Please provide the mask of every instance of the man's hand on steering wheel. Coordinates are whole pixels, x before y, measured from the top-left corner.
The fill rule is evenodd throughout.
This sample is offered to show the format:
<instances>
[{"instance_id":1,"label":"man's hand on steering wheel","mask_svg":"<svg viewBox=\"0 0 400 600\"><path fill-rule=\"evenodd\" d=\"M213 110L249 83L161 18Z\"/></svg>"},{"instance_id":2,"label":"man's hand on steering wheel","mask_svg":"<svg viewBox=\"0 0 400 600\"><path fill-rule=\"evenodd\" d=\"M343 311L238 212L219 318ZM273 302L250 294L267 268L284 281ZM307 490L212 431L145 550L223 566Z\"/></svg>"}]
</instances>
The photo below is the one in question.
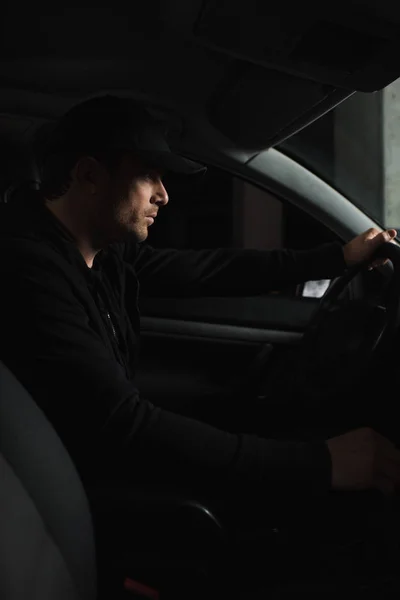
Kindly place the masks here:
<instances>
[{"instance_id":1,"label":"man's hand on steering wheel","mask_svg":"<svg viewBox=\"0 0 400 600\"><path fill-rule=\"evenodd\" d=\"M376 351L385 347L385 343L397 334L400 314L400 246L392 242L397 234L395 228L382 231L372 228L353 239L343 247L344 260L348 268L341 277L334 280L321 300L303 336L302 348L304 360L313 369L302 367L308 381L319 380L343 383L340 377L342 373L347 382L355 380L358 371L367 367L377 355ZM368 289L365 285L365 271L386 263L389 259L392 264L392 275L381 282L380 287L368 295Z\"/></svg>"},{"instance_id":2,"label":"man's hand on steering wheel","mask_svg":"<svg viewBox=\"0 0 400 600\"><path fill-rule=\"evenodd\" d=\"M365 261L372 257L374 253L383 243L392 241L397 235L397 231L394 229L389 229L385 231L380 231L375 228L371 228L353 239L343 247L344 259L347 267L353 267ZM387 259L380 259L375 261L371 264L371 268L377 267L385 263Z\"/></svg>"},{"instance_id":3,"label":"man's hand on steering wheel","mask_svg":"<svg viewBox=\"0 0 400 600\"><path fill-rule=\"evenodd\" d=\"M332 488L338 490L365 490L375 488L387 494L392 493L400 488L400 451L392 442L375 431L371 428L363 427L332 438L326 442L331 455L332 463ZM343 247L345 263L349 269L367 264L371 258L370 270L388 262L388 258L372 258L383 243L391 242L397 235L395 228L382 231L372 228L357 236ZM392 289L388 304L386 324L390 323L390 328L395 327L395 320L389 318L391 314L398 313L398 286ZM334 306L340 288L339 284L336 293L333 289L325 295L329 305ZM353 270L353 275L341 277L341 282L350 282L357 270ZM370 349L371 353L376 346L373 342ZM392 260L397 257L393 255ZM398 265L396 260L397 271Z\"/></svg>"}]
</instances>

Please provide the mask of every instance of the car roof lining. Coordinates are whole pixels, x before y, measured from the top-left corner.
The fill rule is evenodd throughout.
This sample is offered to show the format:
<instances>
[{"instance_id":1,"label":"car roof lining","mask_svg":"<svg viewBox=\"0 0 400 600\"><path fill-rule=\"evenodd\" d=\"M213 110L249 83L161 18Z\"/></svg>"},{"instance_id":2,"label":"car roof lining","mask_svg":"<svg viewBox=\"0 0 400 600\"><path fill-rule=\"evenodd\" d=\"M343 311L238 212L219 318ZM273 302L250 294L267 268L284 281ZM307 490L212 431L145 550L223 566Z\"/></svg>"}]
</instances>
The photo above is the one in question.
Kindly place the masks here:
<instances>
[{"instance_id":1,"label":"car roof lining","mask_svg":"<svg viewBox=\"0 0 400 600\"><path fill-rule=\"evenodd\" d=\"M175 136L177 145L194 129L189 123L197 123L209 133L209 144L220 143L218 151L248 157L277 144L329 110L358 89L372 90L387 84L400 74L400 65L392 46L400 39L400 9L382 0L377 8L372 2L364 2L362 12L358 0L336 1L335 7L317 6L309 0L301 2L301 19L295 5L287 0L281 0L278 7L270 7L259 0L169 0L124 4L118 0L109 5L95 7L85 0L49 9L41 1L27 5L18 0L7 2L2 15L0 74L0 113L47 120L56 118L74 103L102 90L127 94L173 110L182 120L181 134ZM357 64L341 52L345 29L348 41L357 51ZM330 47L321 52L321 32L327 34L328 25ZM368 41L384 39L384 45L372 44L372 52ZM0 134L6 134L0 121ZM341 62L334 61L340 53Z\"/></svg>"}]
</instances>

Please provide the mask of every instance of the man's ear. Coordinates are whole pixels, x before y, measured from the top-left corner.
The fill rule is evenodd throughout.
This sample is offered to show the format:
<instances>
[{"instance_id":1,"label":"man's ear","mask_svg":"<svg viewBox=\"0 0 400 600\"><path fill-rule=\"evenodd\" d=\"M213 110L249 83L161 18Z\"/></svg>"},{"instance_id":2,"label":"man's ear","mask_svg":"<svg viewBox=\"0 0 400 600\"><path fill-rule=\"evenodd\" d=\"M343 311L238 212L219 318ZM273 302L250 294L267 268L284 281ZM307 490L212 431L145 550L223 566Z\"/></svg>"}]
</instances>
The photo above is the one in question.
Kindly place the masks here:
<instances>
[{"instance_id":1,"label":"man's ear","mask_svg":"<svg viewBox=\"0 0 400 600\"><path fill-rule=\"evenodd\" d=\"M87 193L92 195L104 188L108 175L106 168L95 158L88 156L84 156L79 158L72 172L73 179L79 187L79 188Z\"/></svg>"}]
</instances>

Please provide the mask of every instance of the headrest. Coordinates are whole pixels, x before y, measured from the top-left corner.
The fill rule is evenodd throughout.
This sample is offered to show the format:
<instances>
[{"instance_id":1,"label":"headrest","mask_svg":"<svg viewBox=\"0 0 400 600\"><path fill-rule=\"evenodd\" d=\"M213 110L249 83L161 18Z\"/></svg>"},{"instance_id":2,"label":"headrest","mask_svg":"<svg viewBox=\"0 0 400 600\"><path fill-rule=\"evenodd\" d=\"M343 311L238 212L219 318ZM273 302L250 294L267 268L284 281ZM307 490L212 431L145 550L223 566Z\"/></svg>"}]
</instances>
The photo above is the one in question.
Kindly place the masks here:
<instances>
[{"instance_id":1,"label":"headrest","mask_svg":"<svg viewBox=\"0 0 400 600\"><path fill-rule=\"evenodd\" d=\"M13 201L19 194L23 194L27 190L38 189L40 185L40 172L39 165L41 148L47 136L50 125L46 124L35 130L31 137L24 141L24 145L20 147L11 144L7 144L0 149L0 202L5 203Z\"/></svg>"}]
</instances>

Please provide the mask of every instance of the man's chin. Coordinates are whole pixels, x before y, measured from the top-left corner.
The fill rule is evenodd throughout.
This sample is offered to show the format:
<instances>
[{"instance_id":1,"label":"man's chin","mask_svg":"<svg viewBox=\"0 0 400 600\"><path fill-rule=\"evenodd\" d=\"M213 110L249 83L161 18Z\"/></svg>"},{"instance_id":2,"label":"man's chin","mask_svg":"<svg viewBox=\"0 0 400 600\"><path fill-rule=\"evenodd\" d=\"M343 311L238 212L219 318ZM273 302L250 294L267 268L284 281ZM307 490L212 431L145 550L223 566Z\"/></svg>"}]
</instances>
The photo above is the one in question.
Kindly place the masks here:
<instances>
[{"instance_id":1,"label":"man's chin","mask_svg":"<svg viewBox=\"0 0 400 600\"><path fill-rule=\"evenodd\" d=\"M141 227L140 229L138 228L133 228L130 233L131 234L129 235L134 237L138 243L142 242L146 240L148 236L148 231L147 227Z\"/></svg>"},{"instance_id":2,"label":"man's chin","mask_svg":"<svg viewBox=\"0 0 400 600\"><path fill-rule=\"evenodd\" d=\"M124 226L120 227L113 237L112 242L123 242L135 240L138 243L142 242L146 240L148 236L148 232L147 227Z\"/></svg>"}]
</instances>

